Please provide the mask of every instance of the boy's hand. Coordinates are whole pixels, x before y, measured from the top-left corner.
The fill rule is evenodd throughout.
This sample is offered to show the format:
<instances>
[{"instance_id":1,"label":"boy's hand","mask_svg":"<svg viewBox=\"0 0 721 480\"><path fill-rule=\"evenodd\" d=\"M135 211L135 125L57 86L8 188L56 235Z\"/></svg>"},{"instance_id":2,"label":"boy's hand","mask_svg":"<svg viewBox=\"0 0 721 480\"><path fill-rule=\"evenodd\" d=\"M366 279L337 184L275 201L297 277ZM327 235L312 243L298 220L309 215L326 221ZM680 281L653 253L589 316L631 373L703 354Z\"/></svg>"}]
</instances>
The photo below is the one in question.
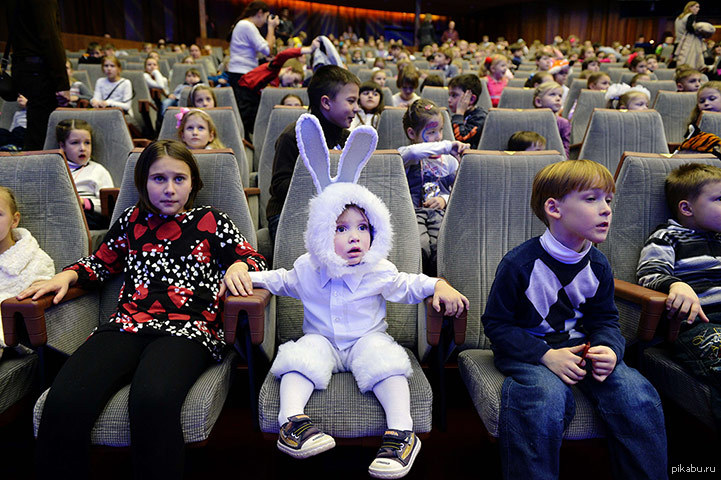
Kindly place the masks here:
<instances>
[{"instance_id":1,"label":"boy's hand","mask_svg":"<svg viewBox=\"0 0 721 480\"><path fill-rule=\"evenodd\" d=\"M541 363L559 377L562 381L568 385L574 385L585 377L586 372L583 368L585 365L585 360L578 355L583 351L586 345L582 344L578 346L548 350L541 358Z\"/></svg>"},{"instance_id":2,"label":"boy's hand","mask_svg":"<svg viewBox=\"0 0 721 480\"><path fill-rule=\"evenodd\" d=\"M36 300L49 293L55 293L53 300L53 304L58 304L65 296L70 286L74 285L78 281L78 276L76 272L72 270L67 270L57 274L49 280L44 280L36 281L17 295L18 301L32 296L32 300Z\"/></svg>"},{"instance_id":3,"label":"boy's hand","mask_svg":"<svg viewBox=\"0 0 721 480\"><path fill-rule=\"evenodd\" d=\"M424 207L439 210L443 210L446 206L446 202L444 198L440 196L436 196L430 198L422 204Z\"/></svg>"},{"instance_id":4,"label":"boy's hand","mask_svg":"<svg viewBox=\"0 0 721 480\"><path fill-rule=\"evenodd\" d=\"M464 115L469 108L471 101L472 92L468 88L459 99L456 108L456 114Z\"/></svg>"},{"instance_id":5,"label":"boy's hand","mask_svg":"<svg viewBox=\"0 0 721 480\"><path fill-rule=\"evenodd\" d=\"M682 319L686 318L687 324L692 324L695 320L697 316L704 322L708 322L709 320L702 309L697 295L689 285L683 282L675 282L670 287L668 296L666 302L666 307L669 317L673 317L677 316Z\"/></svg>"},{"instance_id":6,"label":"boy's hand","mask_svg":"<svg viewBox=\"0 0 721 480\"><path fill-rule=\"evenodd\" d=\"M247 296L252 294L252 281L248 273L248 265L242 262L236 262L228 268L221 284L219 295L222 296L228 291L233 295Z\"/></svg>"},{"instance_id":7,"label":"boy's hand","mask_svg":"<svg viewBox=\"0 0 721 480\"><path fill-rule=\"evenodd\" d=\"M460 317L464 309L469 309L469 302L467 298L451 286L444 279L439 279L435 286L432 305L437 312L440 312L440 305L442 302L445 307L445 315Z\"/></svg>"},{"instance_id":8,"label":"boy's hand","mask_svg":"<svg viewBox=\"0 0 721 480\"><path fill-rule=\"evenodd\" d=\"M459 141L453 141L452 144L452 148L450 153L459 160L460 160L460 155L466 150L470 148L470 144L461 142Z\"/></svg>"},{"instance_id":9,"label":"boy's hand","mask_svg":"<svg viewBox=\"0 0 721 480\"><path fill-rule=\"evenodd\" d=\"M585 357L592 361L592 372L593 378L602 383L613 371L617 362L617 358L615 352L609 347L601 345L590 347Z\"/></svg>"}]
</instances>

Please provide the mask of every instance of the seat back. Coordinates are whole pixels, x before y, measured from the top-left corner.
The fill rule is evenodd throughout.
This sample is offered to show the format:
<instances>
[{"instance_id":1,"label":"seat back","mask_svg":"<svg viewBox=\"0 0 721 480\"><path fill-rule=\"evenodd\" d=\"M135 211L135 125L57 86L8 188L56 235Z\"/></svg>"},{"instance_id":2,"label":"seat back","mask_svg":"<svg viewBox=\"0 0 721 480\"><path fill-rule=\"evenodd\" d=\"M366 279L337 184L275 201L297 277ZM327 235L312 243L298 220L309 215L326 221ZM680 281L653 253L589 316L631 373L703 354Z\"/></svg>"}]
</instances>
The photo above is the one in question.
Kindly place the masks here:
<instances>
[{"instance_id":1,"label":"seat back","mask_svg":"<svg viewBox=\"0 0 721 480\"><path fill-rule=\"evenodd\" d=\"M673 80L675 76L675 69L665 68L658 68L654 73L658 79L659 80Z\"/></svg>"},{"instance_id":2,"label":"seat back","mask_svg":"<svg viewBox=\"0 0 721 480\"><path fill-rule=\"evenodd\" d=\"M721 137L721 113L715 112L702 112L699 122L699 127L701 131L714 134Z\"/></svg>"},{"instance_id":3,"label":"seat back","mask_svg":"<svg viewBox=\"0 0 721 480\"><path fill-rule=\"evenodd\" d=\"M563 145L558 129L556 118L550 109L532 109L520 110L495 108L490 110L486 119L479 144L479 150L505 150L512 134L518 131L534 131L546 138L548 150L555 150L565 156Z\"/></svg>"},{"instance_id":4,"label":"seat back","mask_svg":"<svg viewBox=\"0 0 721 480\"><path fill-rule=\"evenodd\" d=\"M580 94L581 90L587 88L587 79L574 79L569 88L569 92L567 96L563 107L562 114L563 118L568 118L572 108L578 99Z\"/></svg>"},{"instance_id":5,"label":"seat back","mask_svg":"<svg viewBox=\"0 0 721 480\"><path fill-rule=\"evenodd\" d=\"M131 105L134 121L143 131L149 132L153 132L157 116L157 110L153 107L148 108L148 117L145 119L141 113L140 101L143 100L154 106L155 102L151 99L150 92L142 71L136 71L128 70L122 72L122 76L131 81L133 94ZM145 121L150 121L149 125L144 124Z\"/></svg>"},{"instance_id":6,"label":"seat back","mask_svg":"<svg viewBox=\"0 0 721 480\"><path fill-rule=\"evenodd\" d=\"M490 95L485 78L481 78L482 90L480 97L477 101L477 106L487 111L492 107L492 103Z\"/></svg>"},{"instance_id":7,"label":"seat back","mask_svg":"<svg viewBox=\"0 0 721 480\"><path fill-rule=\"evenodd\" d=\"M293 94L299 96L303 101L303 105L309 105L309 100L306 88L283 88L267 87L262 90L253 132L254 159L253 161L254 167L258 167L258 164L264 143L268 121L271 112L275 106L280 104L281 99L288 94Z\"/></svg>"},{"instance_id":8,"label":"seat back","mask_svg":"<svg viewBox=\"0 0 721 480\"><path fill-rule=\"evenodd\" d=\"M623 83L630 84L632 78L638 73L629 71L626 71L621 74L620 82ZM647 73L651 79L651 81L657 81L658 79L655 74L651 73ZM650 100L653 102L654 96L652 96Z\"/></svg>"},{"instance_id":9,"label":"seat back","mask_svg":"<svg viewBox=\"0 0 721 480\"><path fill-rule=\"evenodd\" d=\"M216 107L231 107L236 117L236 120L240 130L241 139L244 138L244 127L233 91L232 87L223 87L219 88L214 88L213 91L217 100ZM186 107L191 88L186 86L181 92L178 105L180 107Z\"/></svg>"},{"instance_id":10,"label":"seat back","mask_svg":"<svg viewBox=\"0 0 721 480\"><path fill-rule=\"evenodd\" d=\"M364 67L359 69L356 74L358 77L361 83L371 80L372 76L375 71L371 68ZM384 69L388 78L392 76L392 73L390 69Z\"/></svg>"},{"instance_id":11,"label":"seat back","mask_svg":"<svg viewBox=\"0 0 721 480\"><path fill-rule=\"evenodd\" d=\"M420 273L420 248L415 213L407 184L402 159L396 151L375 151L363 170L357 183L366 187L383 200L390 210L394 231L394 243L388 258L401 272ZM280 217L275 244L273 268L291 269L295 260L305 252L303 237L307 224L308 202L315 192L311 177L303 162L299 160L296 164L284 209ZM388 332L399 344L413 349L417 348L424 350L426 344L423 331L419 331L418 318L419 306L389 303L387 309ZM303 308L300 301L287 297L278 297L276 301L276 325L279 343L302 336ZM334 152L331 156L331 173L336 174L339 154ZM425 352L419 351L421 359Z\"/></svg>"},{"instance_id":12,"label":"seat back","mask_svg":"<svg viewBox=\"0 0 721 480\"><path fill-rule=\"evenodd\" d=\"M258 186L260 190L259 203L259 218L261 227L267 227L266 211L267 203L270 197L270 188L273 170L273 163L275 155L275 145L276 141L285 128L290 124L294 124L302 114L307 112L306 108L298 107L294 107L276 106L271 112L267 127L267 135L265 138L265 143L258 167Z\"/></svg>"},{"instance_id":13,"label":"seat back","mask_svg":"<svg viewBox=\"0 0 721 480\"><path fill-rule=\"evenodd\" d=\"M655 102L659 91L665 91L676 92L676 83L672 80L652 80L650 81L639 81L638 85L642 86L648 89L650 93L649 104L649 109Z\"/></svg>"},{"instance_id":14,"label":"seat back","mask_svg":"<svg viewBox=\"0 0 721 480\"><path fill-rule=\"evenodd\" d=\"M378 134L378 149L396 149L402 146L409 145L410 141L406 135L403 125L402 119L407 109L404 107L386 107L381 114L377 128ZM447 108L442 107L441 109L444 120L443 131L443 140L454 140L454 137L449 114Z\"/></svg>"},{"instance_id":15,"label":"seat back","mask_svg":"<svg viewBox=\"0 0 721 480\"><path fill-rule=\"evenodd\" d=\"M571 144L580 143L584 136L594 109L599 108L605 108L607 102L605 98L605 91L595 91L586 89L582 89L579 95L578 100L574 114L571 120Z\"/></svg>"},{"instance_id":16,"label":"seat back","mask_svg":"<svg viewBox=\"0 0 721 480\"><path fill-rule=\"evenodd\" d=\"M444 107L448 106L448 99L449 95L447 87L427 86L423 90L420 97L430 100L434 102L437 106Z\"/></svg>"},{"instance_id":17,"label":"seat back","mask_svg":"<svg viewBox=\"0 0 721 480\"><path fill-rule=\"evenodd\" d=\"M660 114L654 110L632 111L605 109L596 109L593 114L584 138L580 153L579 158L592 160L600 163L607 167L613 175L624 152L628 151L648 153L669 153Z\"/></svg>"},{"instance_id":18,"label":"seat back","mask_svg":"<svg viewBox=\"0 0 721 480\"><path fill-rule=\"evenodd\" d=\"M231 107L216 107L203 109L211 118L216 127L218 133L218 137L225 147L231 149L237 161L241 176L242 181L244 186L249 185L249 171L239 127L234 113ZM175 115L180 112L180 107L170 107L167 110L163 120L158 138L161 139L171 139L178 140L177 121Z\"/></svg>"},{"instance_id":19,"label":"seat back","mask_svg":"<svg viewBox=\"0 0 721 480\"><path fill-rule=\"evenodd\" d=\"M4 101L0 107L0 128L10 129L13 119L14 114L18 111L19 107L18 103L15 101Z\"/></svg>"},{"instance_id":20,"label":"seat back","mask_svg":"<svg viewBox=\"0 0 721 480\"><path fill-rule=\"evenodd\" d=\"M530 109L534 108L533 97L535 89L523 87L519 88L513 87L507 87L503 89L498 106L500 108L513 109L511 108L520 109Z\"/></svg>"},{"instance_id":21,"label":"seat back","mask_svg":"<svg viewBox=\"0 0 721 480\"><path fill-rule=\"evenodd\" d=\"M133 148L133 142L126 124L122 110L116 108L92 109L58 108L50 114L43 150L59 148L55 131L57 124L61 121L67 119L76 119L83 120L90 124L93 129L92 141L93 149L93 160L101 164L109 171L115 186L120 186L128 155Z\"/></svg>"},{"instance_id":22,"label":"seat back","mask_svg":"<svg viewBox=\"0 0 721 480\"><path fill-rule=\"evenodd\" d=\"M102 71L102 66L98 64L85 64L79 63L76 70L86 71L89 78L90 83L89 88L94 91L96 82L100 78L105 76Z\"/></svg>"},{"instance_id":23,"label":"seat back","mask_svg":"<svg viewBox=\"0 0 721 480\"><path fill-rule=\"evenodd\" d=\"M547 165L565 159L561 154L546 152L517 152L513 154L495 151L473 151L463 156L438 239L438 274L449 281L452 286L468 297L471 307L468 312L465 342L460 349L489 348L490 344L484 334L481 319L498 264L508 251L527 240L544 232L545 226L532 212L529 203L533 178L540 169Z\"/></svg>"},{"instance_id":24,"label":"seat back","mask_svg":"<svg viewBox=\"0 0 721 480\"><path fill-rule=\"evenodd\" d=\"M520 72L520 74L517 74L514 78L509 80L507 87L521 88L524 87L527 80L527 77L526 77L522 74L527 72Z\"/></svg>"},{"instance_id":25,"label":"seat back","mask_svg":"<svg viewBox=\"0 0 721 480\"><path fill-rule=\"evenodd\" d=\"M90 78L87 71L83 70L73 70L73 76L76 81L80 81L92 92L94 88L94 83L91 83Z\"/></svg>"},{"instance_id":26,"label":"seat back","mask_svg":"<svg viewBox=\"0 0 721 480\"><path fill-rule=\"evenodd\" d=\"M666 140L670 143L681 143L686 133L689 118L696 104L696 93L692 92L686 92L666 91L662 90L658 92L653 108L661 114Z\"/></svg>"},{"instance_id":27,"label":"seat back","mask_svg":"<svg viewBox=\"0 0 721 480\"><path fill-rule=\"evenodd\" d=\"M614 68L609 68L607 72L610 78L612 83L619 83L621 80L622 75L627 72L628 72L628 69L620 67L612 67Z\"/></svg>"},{"instance_id":28,"label":"seat back","mask_svg":"<svg viewBox=\"0 0 721 480\"><path fill-rule=\"evenodd\" d=\"M254 228L244 193L237 162L230 151L194 151L193 154L197 161L204 187L199 191L195 201L195 206L211 205L228 215L251 245L255 248L257 244ZM111 224L116 221L127 208L136 204L138 200L138 193L134 183L134 177L135 167L142 150L138 148L133 150L128 157L119 195L112 218ZM118 276L107 283L101 294L100 305L100 321L104 323L116 309L120 289L123 281L122 276Z\"/></svg>"}]
</instances>

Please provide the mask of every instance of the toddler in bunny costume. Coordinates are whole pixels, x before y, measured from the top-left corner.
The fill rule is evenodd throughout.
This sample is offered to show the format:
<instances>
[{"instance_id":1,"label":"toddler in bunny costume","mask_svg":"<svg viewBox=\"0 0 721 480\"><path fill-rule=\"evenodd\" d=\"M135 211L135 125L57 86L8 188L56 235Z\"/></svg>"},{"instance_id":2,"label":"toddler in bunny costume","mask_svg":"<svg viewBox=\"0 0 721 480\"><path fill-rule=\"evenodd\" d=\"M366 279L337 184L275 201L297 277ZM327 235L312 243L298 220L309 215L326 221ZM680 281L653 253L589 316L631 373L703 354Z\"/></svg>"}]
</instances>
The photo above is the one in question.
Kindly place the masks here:
<instances>
[{"instance_id":1,"label":"toddler in bunny costume","mask_svg":"<svg viewBox=\"0 0 721 480\"><path fill-rule=\"evenodd\" d=\"M352 132L341 155L336 178L330 179L330 159L317 117L306 114L297 121L296 130L300 154L312 177L318 193L310 202L305 241L307 252L296 260L292 269L250 273L254 286L265 288L276 294L289 296L302 300L304 308L303 337L280 346L270 372L281 379L278 448L296 458L305 458L335 447L335 441L312 424L304 409L314 389L326 389L333 372L351 371L361 392L373 391L385 411L388 430L384 433L382 445L368 472L376 478L399 478L407 474L420 448L420 442L413 432L408 381L411 371L408 355L386 332L385 301L418 303L431 294L436 310L444 303L447 315L460 315L469 301L445 281L423 275L399 272L386 258L392 245L392 230L389 211L383 202L366 188L355 183L378 142L374 128L362 126Z\"/></svg>"}]
</instances>

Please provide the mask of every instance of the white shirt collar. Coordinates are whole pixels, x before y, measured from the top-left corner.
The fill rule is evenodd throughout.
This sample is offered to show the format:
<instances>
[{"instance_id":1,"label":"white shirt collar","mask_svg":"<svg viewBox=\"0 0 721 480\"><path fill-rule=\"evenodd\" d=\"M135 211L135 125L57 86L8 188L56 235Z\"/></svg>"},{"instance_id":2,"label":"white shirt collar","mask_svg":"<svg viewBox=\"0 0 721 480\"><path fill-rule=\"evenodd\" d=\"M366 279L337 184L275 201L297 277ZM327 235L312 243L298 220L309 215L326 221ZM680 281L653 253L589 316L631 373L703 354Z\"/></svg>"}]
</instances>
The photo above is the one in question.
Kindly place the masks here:
<instances>
[{"instance_id":1,"label":"white shirt collar","mask_svg":"<svg viewBox=\"0 0 721 480\"><path fill-rule=\"evenodd\" d=\"M586 241L586 245L581 252L577 252L564 245L553 236L548 228L539 239L542 246L554 259L566 264L573 264L577 263L586 255L593 245L590 241Z\"/></svg>"}]
</instances>

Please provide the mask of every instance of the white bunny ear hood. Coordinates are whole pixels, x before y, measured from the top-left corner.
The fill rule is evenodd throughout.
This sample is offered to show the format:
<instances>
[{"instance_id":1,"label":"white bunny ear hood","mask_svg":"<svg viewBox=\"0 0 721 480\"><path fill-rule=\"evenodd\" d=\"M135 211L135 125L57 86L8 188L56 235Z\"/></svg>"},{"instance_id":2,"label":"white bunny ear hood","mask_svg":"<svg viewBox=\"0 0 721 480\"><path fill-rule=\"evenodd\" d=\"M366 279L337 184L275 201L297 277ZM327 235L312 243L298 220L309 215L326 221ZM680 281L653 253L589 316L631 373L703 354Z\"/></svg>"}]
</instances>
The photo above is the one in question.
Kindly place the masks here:
<instances>
[{"instance_id":1,"label":"white bunny ear hood","mask_svg":"<svg viewBox=\"0 0 721 480\"><path fill-rule=\"evenodd\" d=\"M305 236L305 246L314 262L327 268L328 275L332 278L338 278L348 274L361 274L374 268L379 261L386 259L391 248L393 235L389 211L381 199L362 186L356 184L362 170L374 151L377 143L377 132L371 127L360 126L350 134L339 160L337 176L330 178L330 159L322 129L316 117L309 114L303 114L296 123L296 133L300 156L310 173L318 193L309 203L309 215ZM364 210L370 224L372 238L370 247L359 264L351 266L335 252L334 243L337 219L349 205L354 205Z\"/></svg>"}]
</instances>

